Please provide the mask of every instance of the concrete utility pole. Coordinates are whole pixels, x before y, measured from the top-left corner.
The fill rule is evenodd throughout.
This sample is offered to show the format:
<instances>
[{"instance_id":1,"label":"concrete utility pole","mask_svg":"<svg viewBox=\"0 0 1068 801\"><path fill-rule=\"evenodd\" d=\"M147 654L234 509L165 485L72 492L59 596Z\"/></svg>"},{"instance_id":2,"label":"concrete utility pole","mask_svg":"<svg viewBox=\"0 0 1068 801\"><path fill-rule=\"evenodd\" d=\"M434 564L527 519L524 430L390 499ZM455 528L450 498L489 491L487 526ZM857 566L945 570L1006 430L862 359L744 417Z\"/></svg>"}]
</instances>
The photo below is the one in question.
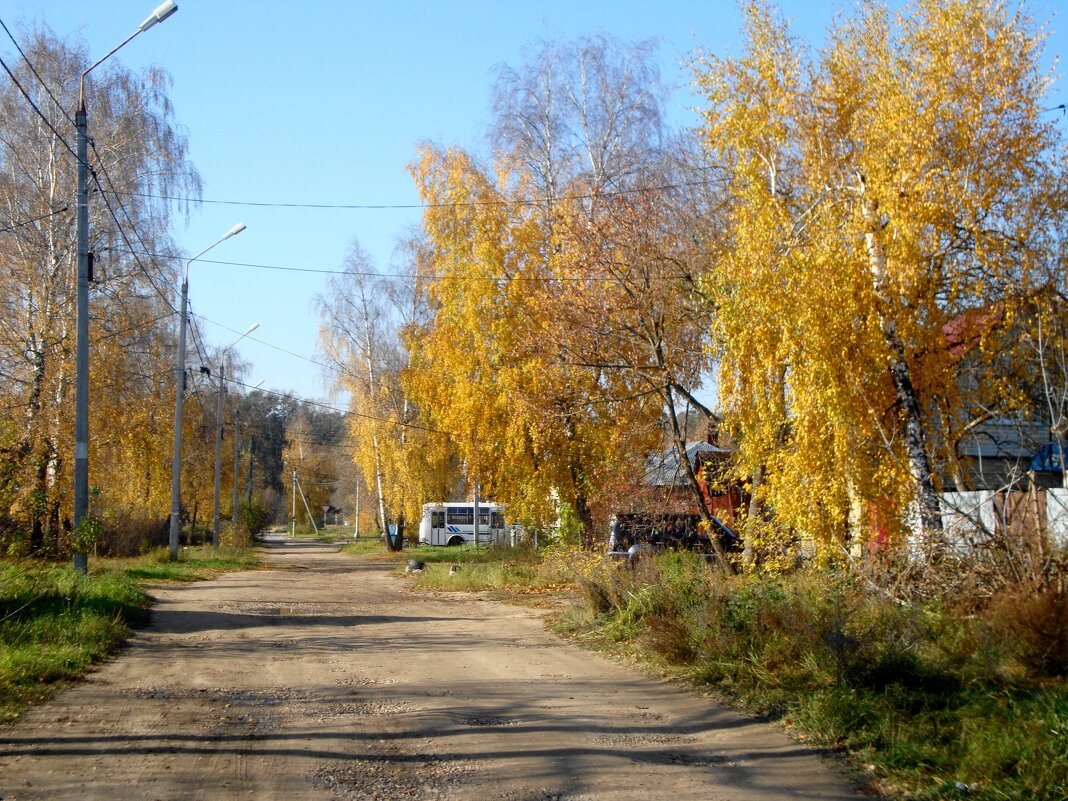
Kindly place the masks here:
<instances>
[{"instance_id":1,"label":"concrete utility pole","mask_svg":"<svg viewBox=\"0 0 1068 801\"><path fill-rule=\"evenodd\" d=\"M296 491L297 473L295 467L292 472L292 503L291 518L290 537L295 537L296 496Z\"/></svg>"},{"instance_id":2,"label":"concrete utility pole","mask_svg":"<svg viewBox=\"0 0 1068 801\"><path fill-rule=\"evenodd\" d=\"M239 470L239 438L238 411L235 407L233 419L233 453L234 459L232 495L231 528L235 530L238 522Z\"/></svg>"},{"instance_id":3,"label":"concrete utility pole","mask_svg":"<svg viewBox=\"0 0 1068 801\"><path fill-rule=\"evenodd\" d=\"M183 414L185 383L186 336L187 322L188 284L189 269L192 262L198 259L223 241L245 230L246 226L241 222L232 227L226 234L186 262L181 292L179 336L177 360L175 370L176 390L174 432L172 463L171 510L170 516L169 547L171 561L177 560L178 556L180 529L180 509L181 505L180 492L182 439L183 435Z\"/></svg>"},{"instance_id":4,"label":"concrete utility pole","mask_svg":"<svg viewBox=\"0 0 1068 801\"><path fill-rule=\"evenodd\" d=\"M254 435L250 435L250 441L247 476L246 479L247 483L246 488L246 504L251 509L252 501L253 479L254 459Z\"/></svg>"},{"instance_id":5,"label":"concrete utility pole","mask_svg":"<svg viewBox=\"0 0 1068 801\"><path fill-rule=\"evenodd\" d=\"M477 480L474 484L474 508L473 531L477 551L479 545L479 541L480 527L479 522L480 486Z\"/></svg>"},{"instance_id":6,"label":"concrete utility pole","mask_svg":"<svg viewBox=\"0 0 1068 801\"><path fill-rule=\"evenodd\" d=\"M128 37L104 56L81 73L79 81L79 105L75 115L77 168L76 203L77 282L76 301L75 434L73 511L74 525L76 531L87 511L88 503L89 388L89 324L88 291L90 264L88 220L88 148L87 115L85 99L85 78L89 73L135 37L178 11L174 0L166 0ZM87 573L88 553L80 552L73 555L73 567L78 573Z\"/></svg>"},{"instance_id":7,"label":"concrete utility pole","mask_svg":"<svg viewBox=\"0 0 1068 801\"><path fill-rule=\"evenodd\" d=\"M223 422L222 418L225 388L225 352L220 359L218 374L219 383L217 395L214 474L213 529L212 544L215 549L219 548L220 538L220 510L221 470L221 444L223 429Z\"/></svg>"},{"instance_id":8,"label":"concrete utility pole","mask_svg":"<svg viewBox=\"0 0 1068 801\"><path fill-rule=\"evenodd\" d=\"M359 540L359 525L360 503L360 483L358 478L356 482L355 508L354 539Z\"/></svg>"}]
</instances>

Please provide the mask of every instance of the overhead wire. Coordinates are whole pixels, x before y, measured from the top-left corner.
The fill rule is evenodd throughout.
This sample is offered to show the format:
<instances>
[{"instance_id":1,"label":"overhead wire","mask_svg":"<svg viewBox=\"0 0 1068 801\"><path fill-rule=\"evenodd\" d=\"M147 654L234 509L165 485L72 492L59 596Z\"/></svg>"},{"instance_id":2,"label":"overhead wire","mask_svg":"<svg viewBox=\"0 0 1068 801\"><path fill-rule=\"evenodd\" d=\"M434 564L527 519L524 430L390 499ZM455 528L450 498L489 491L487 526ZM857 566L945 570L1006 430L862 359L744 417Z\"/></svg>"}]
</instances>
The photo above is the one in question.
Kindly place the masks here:
<instances>
[{"instance_id":1,"label":"overhead wire","mask_svg":"<svg viewBox=\"0 0 1068 801\"><path fill-rule=\"evenodd\" d=\"M108 197L114 194L118 206L148 258L181 258L175 254L153 254L140 235L120 196L155 198L172 201L260 207L363 210L378 209L425 209L454 207L461 208L508 205L531 206L546 203L546 199L521 198L441 203L401 204L340 204L211 200L159 194L127 192L122 193L117 190L94 143L90 139L90 144L110 189L104 187L94 170L92 176L114 222L130 253L152 287L172 312L177 313L166 294L158 287L133 246ZM701 180L647 187L574 194L557 198L556 202L580 200L709 185L711 181ZM204 260L215 263L263 269L330 274L353 274L348 271ZM590 280L585 278L557 278L527 277L483 278L479 276L423 276L423 280L494 280L545 281ZM36 105L5 63L0 60L12 80L35 111L72 154L76 155L71 147ZM73 122L4 24L4 29L45 91L68 120ZM343 375L349 375L336 367L254 338L257 342ZM447 433L438 430L367 415L335 409L324 404L315 404L340 412L437 433ZM198 341L198 332L194 323L193 341L201 360L207 361ZM411 276L372 273L367 275L383 278L407 278Z\"/></svg>"},{"instance_id":2,"label":"overhead wire","mask_svg":"<svg viewBox=\"0 0 1068 801\"><path fill-rule=\"evenodd\" d=\"M345 269L310 267L299 267L230 261L203 258L196 260L202 263L286 272L377 278L394 280L447 281L487 281L497 283L564 283L579 282L583 283L610 282L616 280L609 277L599 276L498 276L463 275L413 275L402 273L384 273L372 271L354 271ZM148 252L147 256L158 258L182 258L177 254L155 253Z\"/></svg>"},{"instance_id":3,"label":"overhead wire","mask_svg":"<svg viewBox=\"0 0 1068 801\"><path fill-rule=\"evenodd\" d=\"M107 195L115 194L117 204L146 255L150 251L133 222L132 217L127 210L101 156L97 150L93 140L89 138L88 143L110 188L110 192L101 183L96 171L90 168L90 173L108 210L137 265L155 291L173 312L177 312L164 292L160 289L134 249ZM64 108L1 18L0 24L37 80L59 110L72 125L77 125ZM43 114L3 60L0 57L0 63L33 109L77 160L77 153L55 128L47 117Z\"/></svg>"},{"instance_id":4,"label":"overhead wire","mask_svg":"<svg viewBox=\"0 0 1068 801\"><path fill-rule=\"evenodd\" d=\"M174 313L178 313L165 292L158 287L154 279L133 248L120 221L115 213L107 196L109 194L100 183L99 178L94 170L92 176L109 211L117 226L122 237L134 258L135 262L159 297ZM147 258L158 258L145 243L125 206L120 199L116 198L118 205ZM94 142L90 139L90 146L107 183L114 189L114 185L103 159L97 150Z\"/></svg>"},{"instance_id":5,"label":"overhead wire","mask_svg":"<svg viewBox=\"0 0 1068 801\"><path fill-rule=\"evenodd\" d=\"M63 145L74 157L77 161L78 156L75 150L58 131L46 115L39 108L15 76L1 56L0 59L0 64L36 114L43 120L46 125Z\"/></svg>"},{"instance_id":6,"label":"overhead wire","mask_svg":"<svg viewBox=\"0 0 1068 801\"><path fill-rule=\"evenodd\" d=\"M690 181L626 189L608 190L567 195L555 198L551 201L544 198L518 198L434 203L402 204L371 203L361 204L280 202L235 200L201 199L160 194L138 193L125 193L131 195L180 202L260 208L289 208L327 210L424 210L442 208L469 208L507 206L539 206L550 202L554 203L638 194L655 191L665 191L715 184L710 178Z\"/></svg>"},{"instance_id":7,"label":"overhead wire","mask_svg":"<svg viewBox=\"0 0 1068 801\"><path fill-rule=\"evenodd\" d=\"M66 212L70 210L68 206L63 206L62 208L43 214L37 217L32 218L16 222L6 228L0 229L0 234L8 233L17 229Z\"/></svg>"},{"instance_id":8,"label":"overhead wire","mask_svg":"<svg viewBox=\"0 0 1068 801\"><path fill-rule=\"evenodd\" d=\"M384 417L366 414L333 406L322 402L305 399L300 399L302 403L335 412L342 415L367 419L395 426L450 436L449 433L443 430L415 424L397 421ZM277 397L293 397L274 390L268 390L247 384L237 379L226 379L237 385L250 390L256 390Z\"/></svg>"},{"instance_id":9,"label":"overhead wire","mask_svg":"<svg viewBox=\"0 0 1068 801\"><path fill-rule=\"evenodd\" d=\"M172 316L173 312L168 312L151 319L127 328L108 332L95 337L95 341L105 340L113 337L146 329L163 320ZM100 318L95 318L91 317L90 319L100 320Z\"/></svg>"},{"instance_id":10,"label":"overhead wire","mask_svg":"<svg viewBox=\"0 0 1068 801\"><path fill-rule=\"evenodd\" d=\"M197 316L192 311L192 303L190 302L188 311L190 319L190 335L202 365L210 365L210 361L205 354L207 348L201 349L201 344L203 340L202 334L198 339L199 330L196 323Z\"/></svg>"},{"instance_id":11,"label":"overhead wire","mask_svg":"<svg viewBox=\"0 0 1068 801\"><path fill-rule=\"evenodd\" d=\"M60 111L72 126L76 126L76 122L71 117L57 98L48 85L38 72L14 36L7 27L1 18L0 25L3 29L18 51L20 55L36 78Z\"/></svg>"},{"instance_id":12,"label":"overhead wire","mask_svg":"<svg viewBox=\"0 0 1068 801\"><path fill-rule=\"evenodd\" d=\"M365 381L364 377L346 371L339 367L287 349L257 337L247 335L246 338L256 343L308 362L322 368L330 370L342 376L352 378L359 381ZM242 334L243 332L220 323L200 314L194 314L193 316L227 331L237 334Z\"/></svg>"}]
</instances>

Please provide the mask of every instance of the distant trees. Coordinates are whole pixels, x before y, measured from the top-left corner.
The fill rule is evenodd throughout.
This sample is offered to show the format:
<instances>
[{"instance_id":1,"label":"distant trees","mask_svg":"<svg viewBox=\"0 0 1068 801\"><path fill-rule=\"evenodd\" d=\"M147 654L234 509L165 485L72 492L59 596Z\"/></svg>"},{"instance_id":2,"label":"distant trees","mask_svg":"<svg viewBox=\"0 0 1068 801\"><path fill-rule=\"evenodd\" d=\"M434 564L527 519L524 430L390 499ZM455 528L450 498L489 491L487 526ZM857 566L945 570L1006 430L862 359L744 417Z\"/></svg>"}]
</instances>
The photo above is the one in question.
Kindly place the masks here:
<instances>
[{"instance_id":1,"label":"distant trees","mask_svg":"<svg viewBox=\"0 0 1068 801\"><path fill-rule=\"evenodd\" d=\"M379 276L369 257L354 240L342 275L330 280L327 293L318 298L321 319L320 346L334 368L335 387L348 395L347 445L358 472L353 479L371 490L367 505L374 507L381 532L394 525L401 534L411 521L417 526L423 503L446 498L454 491L457 469L449 438L431 427L403 383L411 358L401 337L405 327L417 325L425 312L424 300L412 281L393 281Z\"/></svg>"}]
</instances>

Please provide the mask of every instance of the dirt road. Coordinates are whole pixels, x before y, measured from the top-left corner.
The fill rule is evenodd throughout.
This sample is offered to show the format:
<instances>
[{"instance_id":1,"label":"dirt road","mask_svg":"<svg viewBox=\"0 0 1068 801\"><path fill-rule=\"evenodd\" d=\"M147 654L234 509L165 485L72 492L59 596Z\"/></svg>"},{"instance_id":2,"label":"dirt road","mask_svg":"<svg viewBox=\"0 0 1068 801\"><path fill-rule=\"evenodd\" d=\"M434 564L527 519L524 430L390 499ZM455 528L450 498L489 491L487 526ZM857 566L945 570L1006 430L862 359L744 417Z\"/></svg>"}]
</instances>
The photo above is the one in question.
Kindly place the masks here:
<instances>
[{"instance_id":1,"label":"dirt road","mask_svg":"<svg viewBox=\"0 0 1068 801\"><path fill-rule=\"evenodd\" d=\"M124 654L14 725L0 729L0 799L72 800L179 799L456 799L512 801L564 801L653 799L731 801L778 799L857 799L860 793L819 758L769 727L567 644L545 631L537 612L467 595L423 596L406 592L403 582L387 575L391 566L354 560L320 544L278 544L267 559L279 569L236 573L194 585L157 589L152 627L137 634Z\"/></svg>"}]
</instances>

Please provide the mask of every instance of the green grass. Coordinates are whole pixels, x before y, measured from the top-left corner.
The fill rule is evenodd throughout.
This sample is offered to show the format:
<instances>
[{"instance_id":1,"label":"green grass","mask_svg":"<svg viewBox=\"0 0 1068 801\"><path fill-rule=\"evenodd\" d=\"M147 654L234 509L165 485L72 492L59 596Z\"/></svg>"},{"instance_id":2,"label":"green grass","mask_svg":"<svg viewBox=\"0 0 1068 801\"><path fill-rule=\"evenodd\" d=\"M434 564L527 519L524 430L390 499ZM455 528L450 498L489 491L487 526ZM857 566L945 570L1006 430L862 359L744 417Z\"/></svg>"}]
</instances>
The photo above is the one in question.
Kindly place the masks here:
<instances>
[{"instance_id":1,"label":"green grass","mask_svg":"<svg viewBox=\"0 0 1068 801\"><path fill-rule=\"evenodd\" d=\"M356 556L378 556L394 561L404 561L416 559L429 564L442 563L468 564L478 562L484 563L498 561L507 555L508 549L489 548L482 546L477 549L472 545L455 546L451 547L407 544L400 552L389 551L383 540L362 535L360 540L348 542L342 549L343 553Z\"/></svg>"},{"instance_id":2,"label":"green grass","mask_svg":"<svg viewBox=\"0 0 1068 801\"><path fill-rule=\"evenodd\" d=\"M474 591L495 590L523 594L559 591L566 583L561 577L543 569L540 560L533 552L525 551L488 553L484 549L480 552L469 551L454 555L452 559L439 557L433 561L425 560L426 566L421 572L414 574L413 585L419 588L441 591Z\"/></svg>"},{"instance_id":3,"label":"green grass","mask_svg":"<svg viewBox=\"0 0 1068 801\"><path fill-rule=\"evenodd\" d=\"M209 577L225 571L252 568L257 562L252 551L203 548L183 549L180 562L170 563L165 548L138 558L91 560L91 574L83 577L69 568L31 562L0 563L0 723L14 719L28 706L46 699L58 686L77 677L120 647L132 629L147 622L150 599L141 584L149 582L185 582Z\"/></svg>"},{"instance_id":4,"label":"green grass","mask_svg":"<svg viewBox=\"0 0 1068 801\"><path fill-rule=\"evenodd\" d=\"M413 587L438 591L477 591L494 590L505 591L518 595L556 592L570 587L571 573L557 564L543 560L540 554L528 548L502 548L481 546L477 548L472 544L460 546L433 546L425 545L407 546L400 552L390 552L382 541L363 539L342 547L344 553L360 557L376 557L405 564L413 558L422 562L426 565L422 571L410 574Z\"/></svg>"},{"instance_id":5,"label":"green grass","mask_svg":"<svg viewBox=\"0 0 1068 801\"><path fill-rule=\"evenodd\" d=\"M114 572L121 572L139 581L152 582L188 582L212 577L220 573L235 570L254 569L259 562L254 550L221 547L217 550L207 546L180 549L178 561L171 562L167 548L160 548L142 556L125 559L101 559L92 561L91 570L94 576Z\"/></svg>"}]
</instances>

